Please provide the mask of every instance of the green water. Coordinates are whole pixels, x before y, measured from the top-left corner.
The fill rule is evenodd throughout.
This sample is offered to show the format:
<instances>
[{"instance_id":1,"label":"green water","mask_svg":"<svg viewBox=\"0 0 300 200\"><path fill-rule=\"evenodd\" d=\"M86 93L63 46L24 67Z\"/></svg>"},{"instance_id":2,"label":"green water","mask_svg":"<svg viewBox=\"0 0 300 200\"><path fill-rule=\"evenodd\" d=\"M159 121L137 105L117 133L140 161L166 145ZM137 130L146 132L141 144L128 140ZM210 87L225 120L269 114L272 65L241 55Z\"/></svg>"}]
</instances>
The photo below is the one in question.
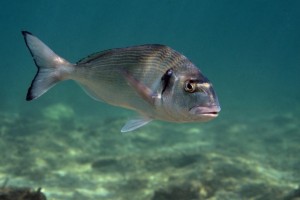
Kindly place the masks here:
<instances>
[{"instance_id":1,"label":"green water","mask_svg":"<svg viewBox=\"0 0 300 200\"><path fill-rule=\"evenodd\" d=\"M217 199L293 200L300 197L300 145L300 103L299 76L300 70L300 1L259 0L249 1L228 0L224 1L154 1L4 1L0 2L1 41L0 94L0 183L9 180L4 188L19 187L41 188L49 200L61 200L78 199L151 200L176 199L180 200ZM165 44L186 55L212 81L222 108L219 118L207 123L176 124L156 121L134 132L122 135L119 130L134 113L95 101L85 94L78 85L71 81L66 81L56 86L36 101L25 102L26 92L36 72L34 64L21 35L22 29L34 33L60 55L70 61L75 62L91 53L106 49L153 43Z\"/></svg>"}]
</instances>

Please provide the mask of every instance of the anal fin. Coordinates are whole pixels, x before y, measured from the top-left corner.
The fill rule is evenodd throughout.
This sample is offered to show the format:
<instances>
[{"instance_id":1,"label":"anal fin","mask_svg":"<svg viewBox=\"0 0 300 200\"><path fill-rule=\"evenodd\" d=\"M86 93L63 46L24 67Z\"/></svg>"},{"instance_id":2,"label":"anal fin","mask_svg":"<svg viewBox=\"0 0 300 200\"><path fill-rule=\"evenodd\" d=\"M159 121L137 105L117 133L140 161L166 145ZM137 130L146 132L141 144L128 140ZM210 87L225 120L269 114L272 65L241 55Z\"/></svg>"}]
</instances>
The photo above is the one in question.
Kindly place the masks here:
<instances>
[{"instance_id":1,"label":"anal fin","mask_svg":"<svg viewBox=\"0 0 300 200\"><path fill-rule=\"evenodd\" d=\"M147 124L152 121L152 119L144 117L140 117L135 119L130 120L122 127L121 131L122 133L127 132L129 132L137 129Z\"/></svg>"}]
</instances>

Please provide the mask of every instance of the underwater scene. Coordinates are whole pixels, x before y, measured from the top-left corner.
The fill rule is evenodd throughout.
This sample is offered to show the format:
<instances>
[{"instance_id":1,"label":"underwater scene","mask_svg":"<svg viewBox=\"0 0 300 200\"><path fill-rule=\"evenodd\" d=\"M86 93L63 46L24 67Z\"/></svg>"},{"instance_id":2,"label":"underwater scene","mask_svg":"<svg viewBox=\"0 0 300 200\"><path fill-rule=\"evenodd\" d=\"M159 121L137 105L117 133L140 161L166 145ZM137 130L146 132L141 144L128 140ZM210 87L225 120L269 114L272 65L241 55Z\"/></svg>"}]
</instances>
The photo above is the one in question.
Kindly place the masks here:
<instances>
[{"instance_id":1,"label":"underwater scene","mask_svg":"<svg viewBox=\"0 0 300 200\"><path fill-rule=\"evenodd\" d=\"M198 200L300 200L300 0L253 0L249 1L229 0L193 0L189 1L169 0L114 0L62 1L52 0L38 1L32 0L0 1L1 43L0 96L0 200ZM122 108L113 102L125 101L122 95L129 87L133 89L127 93L136 95L134 99L147 105L155 98L154 103L163 102L163 96L177 91L169 89L177 78L168 70L162 78L155 73L163 69L149 70L145 76L162 82L156 83L160 95L147 97L148 93L154 94L154 88L149 88L127 72L121 74L126 78L118 81L116 71L105 78L113 81L95 86L94 90L109 91L113 98L108 100L113 106L94 99L97 94L71 80L61 81L47 92L43 90L36 96L34 77L38 85L48 77L36 75L37 71L43 72L43 65L50 60L41 61L40 51L49 56L52 52L46 49L30 32L45 43L58 55L72 63L90 64L111 53L91 54L103 50L149 44L167 45L189 59L209 81L186 85L189 95L195 95L190 90L197 86L201 95L195 104L206 94L220 106L221 112L210 112L214 119L206 122L197 121L184 123L180 121L170 122L161 118L147 121L138 129L124 133L120 132L127 122L137 117L137 112ZM185 116L178 106L179 102L174 100L176 104L169 106L167 112L180 111L170 116ZM188 98L186 93L175 98ZM207 88L213 89L215 93L207 93ZM118 58L121 64L127 60ZM66 61L58 58L59 63ZM29 101L35 96L40 98ZM111 59L112 64L117 59ZM122 84L126 79L128 84Z\"/></svg>"}]
</instances>

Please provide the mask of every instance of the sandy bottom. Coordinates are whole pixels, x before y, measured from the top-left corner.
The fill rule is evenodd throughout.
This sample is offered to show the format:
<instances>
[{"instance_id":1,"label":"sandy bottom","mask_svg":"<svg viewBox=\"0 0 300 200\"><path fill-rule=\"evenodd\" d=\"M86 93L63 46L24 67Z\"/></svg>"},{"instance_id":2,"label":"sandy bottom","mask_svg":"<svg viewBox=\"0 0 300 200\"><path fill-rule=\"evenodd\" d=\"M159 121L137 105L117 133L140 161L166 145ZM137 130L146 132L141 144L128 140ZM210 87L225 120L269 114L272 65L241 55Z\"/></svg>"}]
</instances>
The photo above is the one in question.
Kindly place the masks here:
<instances>
[{"instance_id":1,"label":"sandy bottom","mask_svg":"<svg viewBox=\"0 0 300 200\"><path fill-rule=\"evenodd\" d=\"M186 125L157 122L152 123L135 132L121 135L120 129L125 122L124 118L109 118L102 120L92 118L83 120L64 105L56 105L43 114L34 116L29 116L7 113L1 113L0 122L0 181L7 182L1 188L20 187L30 187L34 189L41 187L48 200L104 200L108 199L119 200L237 200L245 199L260 200L300 200L300 195L300 119L299 115L289 113L279 116L268 116L258 119L217 120L206 124L192 124Z\"/></svg>"}]
</instances>

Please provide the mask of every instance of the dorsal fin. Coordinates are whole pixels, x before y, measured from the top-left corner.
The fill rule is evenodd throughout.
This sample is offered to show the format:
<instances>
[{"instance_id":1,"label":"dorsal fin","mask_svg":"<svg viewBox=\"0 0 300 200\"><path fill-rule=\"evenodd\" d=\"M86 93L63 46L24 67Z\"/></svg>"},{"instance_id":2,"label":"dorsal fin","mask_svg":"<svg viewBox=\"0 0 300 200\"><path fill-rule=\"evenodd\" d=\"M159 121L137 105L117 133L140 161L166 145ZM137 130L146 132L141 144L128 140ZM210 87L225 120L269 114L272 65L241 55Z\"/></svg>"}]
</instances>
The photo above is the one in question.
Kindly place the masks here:
<instances>
[{"instance_id":1,"label":"dorsal fin","mask_svg":"<svg viewBox=\"0 0 300 200\"><path fill-rule=\"evenodd\" d=\"M91 54L84 58L83 58L76 63L77 64L84 64L89 63L102 57L105 56L112 54L112 50L106 50L104 51L98 52Z\"/></svg>"},{"instance_id":2,"label":"dorsal fin","mask_svg":"<svg viewBox=\"0 0 300 200\"><path fill-rule=\"evenodd\" d=\"M159 52L163 49L168 50L166 51L170 51L172 50L168 47L164 45L156 44L146 44L142 45L136 46L122 48L118 48L110 49L94 53L78 61L76 64L79 65L95 62L99 61L102 58L108 58L106 57L113 58L121 58L121 60L123 55L125 57L130 56L134 56L134 54L136 58L142 58L138 56L140 55L144 55L150 56L148 55L153 55L154 52Z\"/></svg>"}]
</instances>

